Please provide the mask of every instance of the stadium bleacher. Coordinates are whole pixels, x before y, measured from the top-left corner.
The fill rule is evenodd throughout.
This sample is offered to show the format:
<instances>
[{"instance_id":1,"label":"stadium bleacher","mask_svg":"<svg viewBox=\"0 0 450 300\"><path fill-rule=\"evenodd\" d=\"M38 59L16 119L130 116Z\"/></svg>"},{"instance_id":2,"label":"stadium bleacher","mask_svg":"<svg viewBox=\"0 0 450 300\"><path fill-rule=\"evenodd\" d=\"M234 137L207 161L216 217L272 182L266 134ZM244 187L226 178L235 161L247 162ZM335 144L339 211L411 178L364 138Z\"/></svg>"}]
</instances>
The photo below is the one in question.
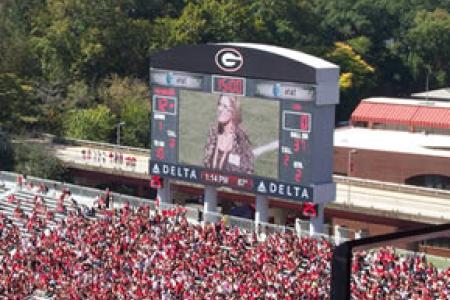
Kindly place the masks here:
<instances>
[{"instance_id":1,"label":"stadium bleacher","mask_svg":"<svg viewBox=\"0 0 450 300\"><path fill-rule=\"evenodd\" d=\"M306 236L300 237L291 232L270 234L261 242L255 232L248 232L235 227L227 227L223 221L213 224L190 224L185 216L186 210L182 207L152 210L149 206L133 207L126 205L122 208L110 210L104 208L97 210L96 217L88 216L71 201L67 191L53 191L43 194L27 187L13 189L4 187L0 195L0 299L25 299L30 296L60 299L309 299L328 299L330 282L330 263L334 244L326 239ZM439 270L426 262L424 256L398 256L390 249L383 249L370 252L361 252L354 256L352 290L355 299L450 299L450 268ZM58 202L62 200L67 209L65 214L57 213ZM18 217L15 212L19 202L21 209L28 218ZM43 204L37 204L41 195L44 199ZM7 197L13 194L15 198L11 200ZM53 215L46 214L45 210L51 211Z\"/></svg>"}]
</instances>

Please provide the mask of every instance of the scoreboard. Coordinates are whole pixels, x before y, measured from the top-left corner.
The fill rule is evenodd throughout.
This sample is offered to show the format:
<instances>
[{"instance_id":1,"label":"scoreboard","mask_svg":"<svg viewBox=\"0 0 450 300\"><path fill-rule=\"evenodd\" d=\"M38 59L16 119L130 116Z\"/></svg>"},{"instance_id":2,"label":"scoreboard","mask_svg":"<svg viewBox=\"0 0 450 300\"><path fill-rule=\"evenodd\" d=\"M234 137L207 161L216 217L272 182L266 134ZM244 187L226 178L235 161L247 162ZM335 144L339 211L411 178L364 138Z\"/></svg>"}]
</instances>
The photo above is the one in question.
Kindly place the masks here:
<instances>
[{"instance_id":1,"label":"scoreboard","mask_svg":"<svg viewBox=\"0 0 450 300\"><path fill-rule=\"evenodd\" d=\"M305 72L291 73L291 62L272 58L278 68L271 67L272 57L261 64L253 58L261 54L241 55L247 50L240 48L223 48L219 45L204 45L184 50L180 49L154 57L150 72L150 81L152 105L150 174L190 182L218 186L300 202L320 202L323 195L317 187L331 185L332 163L332 145L334 122L334 106L337 102L337 79L338 70L333 64L331 89L323 89L328 83L322 84L318 75L305 68ZM220 103L223 96L229 97L234 104L242 126L239 137L234 136L235 140L248 140L247 144L239 154L224 154L217 148L221 137L216 133L221 130L211 125L217 123ZM212 167L205 162L208 151L230 166L247 165L248 169ZM203 59L209 56L214 64L203 64ZM245 155L245 148L250 148L251 154ZM184 54L187 59L175 59ZM326 196L326 201L331 201L332 196ZM228 59L221 64L220 59ZM213 144L209 150L208 143Z\"/></svg>"}]
</instances>

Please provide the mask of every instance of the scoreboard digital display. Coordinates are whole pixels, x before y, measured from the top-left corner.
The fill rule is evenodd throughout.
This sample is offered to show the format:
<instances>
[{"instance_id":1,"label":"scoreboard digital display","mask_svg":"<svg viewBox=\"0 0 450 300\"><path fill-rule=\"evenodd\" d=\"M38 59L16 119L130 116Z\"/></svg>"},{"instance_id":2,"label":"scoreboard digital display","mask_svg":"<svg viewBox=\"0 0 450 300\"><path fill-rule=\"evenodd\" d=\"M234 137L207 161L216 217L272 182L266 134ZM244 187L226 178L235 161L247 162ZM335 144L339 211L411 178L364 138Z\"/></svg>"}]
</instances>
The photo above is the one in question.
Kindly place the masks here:
<instances>
[{"instance_id":1,"label":"scoreboard digital display","mask_svg":"<svg viewBox=\"0 0 450 300\"><path fill-rule=\"evenodd\" d=\"M152 100L152 137L150 174L211 185L222 185L249 192L269 195L301 201L312 201L311 151L315 133L313 124L315 87L311 85L298 84L287 82L276 82L255 78L246 78L208 74L187 73L168 70L152 69L151 74Z\"/></svg>"},{"instance_id":2,"label":"scoreboard digital display","mask_svg":"<svg viewBox=\"0 0 450 300\"><path fill-rule=\"evenodd\" d=\"M182 45L152 54L150 58L150 86L152 106L151 135L151 156L148 175L164 178L164 182L172 180L193 182L207 186L226 187L255 194L298 202L326 203L335 200L336 186L332 179L333 163L333 138L335 107L339 102L339 67L320 58L295 50L270 45L249 43L220 43L197 45ZM170 185L161 189L161 196L167 199L170 189Z\"/></svg>"}]
</instances>

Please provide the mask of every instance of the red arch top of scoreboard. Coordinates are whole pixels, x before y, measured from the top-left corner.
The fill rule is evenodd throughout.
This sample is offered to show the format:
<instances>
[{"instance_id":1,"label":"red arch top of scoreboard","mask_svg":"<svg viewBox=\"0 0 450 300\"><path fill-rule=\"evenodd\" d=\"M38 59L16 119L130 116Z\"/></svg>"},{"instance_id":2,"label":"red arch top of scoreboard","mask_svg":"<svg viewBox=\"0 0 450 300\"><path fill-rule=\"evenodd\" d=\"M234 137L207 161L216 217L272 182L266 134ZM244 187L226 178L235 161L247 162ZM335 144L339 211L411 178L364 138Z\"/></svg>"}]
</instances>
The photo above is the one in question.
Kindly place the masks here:
<instances>
[{"instance_id":1,"label":"red arch top of scoreboard","mask_svg":"<svg viewBox=\"0 0 450 300\"><path fill-rule=\"evenodd\" d=\"M322 203L333 201L335 197L335 186L332 180L334 114L336 105L339 101L339 67L322 59L294 50L269 45L245 43L223 43L219 44L191 45L181 46L154 54L150 59L150 80L152 99L152 134L151 159L149 168L150 174L208 185L225 186L235 189L285 199L289 201ZM225 154L212 165L207 163L208 152L215 153L218 136L214 127L218 120L220 95L231 95L239 99L242 121L241 140L248 137L251 154L244 155L242 150ZM244 160L249 157L253 157L249 163Z\"/></svg>"}]
</instances>

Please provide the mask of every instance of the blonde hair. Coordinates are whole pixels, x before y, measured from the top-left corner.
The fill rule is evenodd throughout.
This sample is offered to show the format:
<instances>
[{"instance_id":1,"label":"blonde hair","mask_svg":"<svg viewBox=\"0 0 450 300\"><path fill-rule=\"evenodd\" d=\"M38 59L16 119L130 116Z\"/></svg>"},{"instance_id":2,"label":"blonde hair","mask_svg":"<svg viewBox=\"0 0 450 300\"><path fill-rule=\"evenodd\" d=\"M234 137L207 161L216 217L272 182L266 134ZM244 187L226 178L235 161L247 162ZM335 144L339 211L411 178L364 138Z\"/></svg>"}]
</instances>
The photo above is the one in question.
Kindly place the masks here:
<instances>
[{"instance_id":1,"label":"blonde hair","mask_svg":"<svg viewBox=\"0 0 450 300\"><path fill-rule=\"evenodd\" d=\"M241 112L240 101L238 97L234 95L220 94L217 105L220 105L220 101L223 97L227 97L230 101L231 106L232 110L232 121L236 126L240 124L242 120L241 117Z\"/></svg>"}]
</instances>

